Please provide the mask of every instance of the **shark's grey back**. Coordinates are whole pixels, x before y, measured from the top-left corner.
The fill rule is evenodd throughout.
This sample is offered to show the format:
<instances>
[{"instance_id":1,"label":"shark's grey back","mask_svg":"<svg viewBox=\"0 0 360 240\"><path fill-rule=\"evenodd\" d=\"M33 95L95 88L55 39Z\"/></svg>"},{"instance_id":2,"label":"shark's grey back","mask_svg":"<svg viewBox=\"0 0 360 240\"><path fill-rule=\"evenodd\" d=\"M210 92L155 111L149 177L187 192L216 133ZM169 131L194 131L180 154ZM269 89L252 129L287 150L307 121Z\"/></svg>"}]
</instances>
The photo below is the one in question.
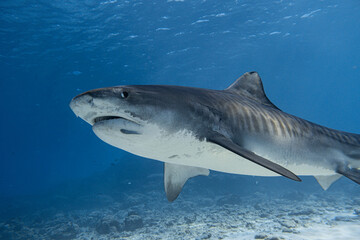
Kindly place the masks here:
<instances>
[{"instance_id":1,"label":"shark's grey back","mask_svg":"<svg viewBox=\"0 0 360 240\"><path fill-rule=\"evenodd\" d=\"M225 111L232 125L236 125L239 130L244 131L249 131L264 134L269 134L277 136L290 137L306 137L310 138L324 136L339 143L351 145L351 146L360 148L360 135L336 130L325 127L308 121L284 112L275 107L269 105L265 105L254 100L234 93L229 93L222 96L223 100L219 104Z\"/></svg>"},{"instance_id":2,"label":"shark's grey back","mask_svg":"<svg viewBox=\"0 0 360 240\"><path fill-rule=\"evenodd\" d=\"M266 134L274 136L316 138L324 137L328 140L330 140L356 148L360 148L360 135L336 130L325 127L308 121L284 112L277 107L267 98L259 75L255 72L246 73L228 88L226 90L216 91L211 90L203 92L200 97L201 98L199 109L209 115L216 116L220 116L220 120L236 131L244 132L245 131L262 134Z\"/></svg>"}]
</instances>

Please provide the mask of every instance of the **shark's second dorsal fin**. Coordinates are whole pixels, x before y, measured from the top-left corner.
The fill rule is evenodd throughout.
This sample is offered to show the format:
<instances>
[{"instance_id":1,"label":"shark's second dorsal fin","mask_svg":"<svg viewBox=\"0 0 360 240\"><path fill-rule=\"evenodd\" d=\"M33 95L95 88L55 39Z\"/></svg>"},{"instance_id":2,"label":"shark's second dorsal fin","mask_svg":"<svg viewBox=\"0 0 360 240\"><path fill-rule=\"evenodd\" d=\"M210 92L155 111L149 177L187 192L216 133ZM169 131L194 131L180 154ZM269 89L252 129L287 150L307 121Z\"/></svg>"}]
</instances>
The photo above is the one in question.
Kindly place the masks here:
<instances>
[{"instance_id":1,"label":"shark's second dorsal fin","mask_svg":"<svg viewBox=\"0 0 360 240\"><path fill-rule=\"evenodd\" d=\"M343 175L337 174L333 174L335 175L323 176L314 176L323 189L326 190L336 181Z\"/></svg>"},{"instance_id":2,"label":"shark's second dorsal fin","mask_svg":"<svg viewBox=\"0 0 360 240\"><path fill-rule=\"evenodd\" d=\"M245 96L258 102L267 106L280 110L280 109L275 106L267 97L265 93L261 79L258 73L256 72L248 72L244 74L239 78L231 85L225 90L228 91Z\"/></svg>"}]
</instances>

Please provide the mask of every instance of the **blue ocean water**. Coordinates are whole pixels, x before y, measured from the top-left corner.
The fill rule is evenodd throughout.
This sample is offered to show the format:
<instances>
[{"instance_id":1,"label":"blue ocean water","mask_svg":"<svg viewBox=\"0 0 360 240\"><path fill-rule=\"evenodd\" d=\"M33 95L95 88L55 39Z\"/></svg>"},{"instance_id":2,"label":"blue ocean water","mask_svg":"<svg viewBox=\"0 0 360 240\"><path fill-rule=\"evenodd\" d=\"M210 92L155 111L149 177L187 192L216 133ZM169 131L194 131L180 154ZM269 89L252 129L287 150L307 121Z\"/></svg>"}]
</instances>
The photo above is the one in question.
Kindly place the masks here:
<instances>
[{"instance_id":1,"label":"blue ocean water","mask_svg":"<svg viewBox=\"0 0 360 240\"><path fill-rule=\"evenodd\" d=\"M346 1L246 0L223 1L209 0L170 0L152 1L136 0L132 1L118 0L51 1L39 0L1 0L0 5L0 102L2 113L0 125L0 198L12 204L0 207L4 217L30 211L33 203L56 196L80 196L87 192L110 194L116 189L119 194L145 191L150 176L162 176L162 163L138 157L110 146L99 140L84 121L76 118L69 107L70 100L76 95L88 90L103 87L128 84L166 84L216 89L224 89L246 71L258 71L263 81L265 90L270 100L284 111L331 128L360 134L360 30L360 1ZM194 179L181 195L189 201L195 193L198 200L202 195L239 193L250 194L259 191L259 185L270 194L282 190L296 190L304 194L323 191L312 177L305 177L303 184L294 183L282 178L265 178L214 173L213 177ZM359 198L360 186L346 179L341 179L329 189L330 193L342 190ZM160 177L153 181L155 190L161 192L163 183ZM16 205L13 199L25 199L28 204ZM164 192L161 204L168 205ZM61 206L61 200L57 200L57 207ZM68 201L64 205L71 206L72 202Z\"/></svg>"}]
</instances>

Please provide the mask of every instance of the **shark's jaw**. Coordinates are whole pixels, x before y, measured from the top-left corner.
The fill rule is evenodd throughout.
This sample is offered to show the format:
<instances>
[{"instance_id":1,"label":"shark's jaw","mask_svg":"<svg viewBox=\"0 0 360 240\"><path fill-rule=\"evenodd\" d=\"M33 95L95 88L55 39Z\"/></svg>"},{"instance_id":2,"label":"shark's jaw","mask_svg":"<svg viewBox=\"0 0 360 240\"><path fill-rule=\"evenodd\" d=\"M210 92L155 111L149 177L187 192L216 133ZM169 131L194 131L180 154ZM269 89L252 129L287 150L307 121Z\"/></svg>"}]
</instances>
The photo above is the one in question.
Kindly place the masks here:
<instances>
[{"instance_id":1,"label":"shark's jaw","mask_svg":"<svg viewBox=\"0 0 360 240\"><path fill-rule=\"evenodd\" d=\"M92 120L93 124L93 125L99 122L110 120L119 119L124 119L124 118L117 116L100 116L98 117L97 117Z\"/></svg>"},{"instance_id":2,"label":"shark's jaw","mask_svg":"<svg viewBox=\"0 0 360 240\"><path fill-rule=\"evenodd\" d=\"M103 135L102 132L108 132L110 133L114 131L117 132L121 132L119 133L127 135L136 134L141 134L143 126L132 121L122 117L106 116L101 116L103 117L98 117L94 119L94 123L92 127L92 128L96 135L100 137L103 140L100 136Z\"/></svg>"},{"instance_id":3,"label":"shark's jaw","mask_svg":"<svg viewBox=\"0 0 360 240\"><path fill-rule=\"evenodd\" d=\"M97 117L92 120L93 124L92 127L94 132L97 131L98 133L99 129L103 130L111 128L114 130L118 130L119 131L123 134L141 134L141 128L143 127L142 125L135 122L124 117L116 116L99 116L101 117Z\"/></svg>"}]
</instances>

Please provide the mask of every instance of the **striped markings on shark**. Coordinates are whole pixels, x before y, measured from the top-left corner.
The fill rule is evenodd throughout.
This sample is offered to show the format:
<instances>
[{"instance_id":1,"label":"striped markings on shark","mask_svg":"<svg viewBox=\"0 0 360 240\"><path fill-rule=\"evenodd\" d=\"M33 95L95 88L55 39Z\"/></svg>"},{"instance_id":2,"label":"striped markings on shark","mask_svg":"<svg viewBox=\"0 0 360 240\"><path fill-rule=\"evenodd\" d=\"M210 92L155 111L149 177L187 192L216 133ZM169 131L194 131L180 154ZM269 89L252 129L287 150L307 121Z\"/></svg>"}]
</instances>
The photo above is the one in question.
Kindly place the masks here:
<instances>
[{"instance_id":1,"label":"striped markings on shark","mask_svg":"<svg viewBox=\"0 0 360 240\"><path fill-rule=\"evenodd\" d=\"M281 175L296 181L302 181L297 175L313 175L325 190L342 175L360 184L360 135L331 129L318 125L281 111L266 97L261 79L256 72L247 72L225 90L215 90L187 87L159 85L141 85L121 86L97 89L76 96L69 105L75 114L90 124L95 134L106 143L134 154L144 157L164 162L164 185L168 201L174 201L180 193L182 188L188 179L200 175L209 175L209 170L240 174L262 176L276 176Z\"/></svg>"}]
</instances>

